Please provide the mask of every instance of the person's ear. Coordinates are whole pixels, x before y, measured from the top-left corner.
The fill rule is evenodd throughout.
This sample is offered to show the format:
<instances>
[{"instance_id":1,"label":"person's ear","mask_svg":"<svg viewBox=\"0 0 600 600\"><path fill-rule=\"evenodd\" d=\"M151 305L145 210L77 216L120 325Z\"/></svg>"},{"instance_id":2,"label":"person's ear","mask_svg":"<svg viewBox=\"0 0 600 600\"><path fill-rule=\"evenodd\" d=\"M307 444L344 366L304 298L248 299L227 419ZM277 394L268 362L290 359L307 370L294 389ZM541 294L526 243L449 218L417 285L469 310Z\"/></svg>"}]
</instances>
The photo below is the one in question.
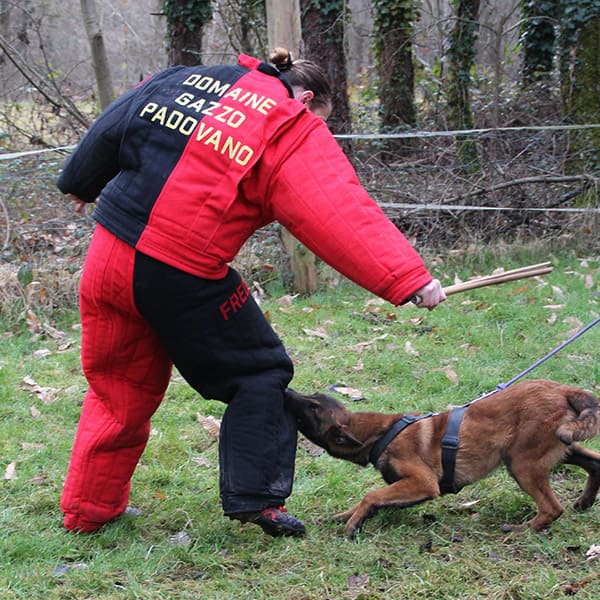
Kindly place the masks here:
<instances>
[{"instance_id":1,"label":"person's ear","mask_svg":"<svg viewBox=\"0 0 600 600\"><path fill-rule=\"evenodd\" d=\"M303 104L307 104L314 98L314 94L315 93L310 90L304 90L301 95L300 100Z\"/></svg>"}]
</instances>

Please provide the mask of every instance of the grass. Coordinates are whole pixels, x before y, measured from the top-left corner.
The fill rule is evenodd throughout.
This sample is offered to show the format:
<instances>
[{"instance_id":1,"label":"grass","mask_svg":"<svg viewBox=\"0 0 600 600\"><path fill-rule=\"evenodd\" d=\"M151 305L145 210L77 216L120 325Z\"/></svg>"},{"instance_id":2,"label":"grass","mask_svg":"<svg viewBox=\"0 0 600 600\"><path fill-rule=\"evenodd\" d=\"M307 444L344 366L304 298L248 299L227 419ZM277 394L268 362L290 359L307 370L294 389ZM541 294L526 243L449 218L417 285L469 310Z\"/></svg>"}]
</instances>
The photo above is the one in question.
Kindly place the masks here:
<instances>
[{"instance_id":1,"label":"grass","mask_svg":"<svg viewBox=\"0 0 600 600\"><path fill-rule=\"evenodd\" d=\"M528 520L534 505L503 469L459 493L404 510L382 510L366 524L354 543L344 538L342 527L329 518L383 483L376 471L310 452L300 439L294 493L287 504L291 512L304 520L308 531L306 539L271 539L254 526L242 526L221 516L215 440L198 423L196 414L222 416L223 405L199 398L176 374L153 422L152 436L134 477L131 504L142 511L142 516L124 516L91 536L64 532L58 502L86 383L79 369L79 333L76 312L67 311L41 316L65 337L32 336L22 320L0 321L0 453L4 478L0 486L0 595L3 599L170 598L317 600L406 598L471 599L597 598L600 591L600 562L586 560L586 550L600 541L600 503L581 515L571 508L585 480L583 472L563 466L554 475L553 486L567 510L548 532L500 533L501 523ZM431 313L408 306L396 309L344 282L310 298L285 298L283 290L274 290L262 306L284 341L296 365L295 389L312 393L337 383L360 390L365 398L359 402L337 395L357 410L439 410L471 400L522 371L600 313L600 258L563 251L551 257L556 269L542 280L527 280L459 294ZM530 376L552 378L600 392L597 352L600 330L598 326L536 369ZM437 263L436 274L448 284L477 272L490 273L496 257L488 256ZM505 268L545 260L547 256L515 255L505 258ZM600 450L600 438L587 443Z\"/></svg>"}]
</instances>

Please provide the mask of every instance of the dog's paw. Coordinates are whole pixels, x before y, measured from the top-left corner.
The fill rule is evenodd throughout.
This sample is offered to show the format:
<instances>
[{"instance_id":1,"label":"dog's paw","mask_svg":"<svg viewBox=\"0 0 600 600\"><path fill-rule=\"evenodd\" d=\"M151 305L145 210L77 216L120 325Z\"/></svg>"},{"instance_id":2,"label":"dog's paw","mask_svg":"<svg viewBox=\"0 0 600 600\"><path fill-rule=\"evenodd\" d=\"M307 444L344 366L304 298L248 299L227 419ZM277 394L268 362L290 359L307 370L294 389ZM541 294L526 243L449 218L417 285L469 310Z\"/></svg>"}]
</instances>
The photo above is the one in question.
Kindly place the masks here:
<instances>
[{"instance_id":1,"label":"dog's paw","mask_svg":"<svg viewBox=\"0 0 600 600\"><path fill-rule=\"evenodd\" d=\"M588 509L592 506L593 502L593 501L586 497L581 497L575 502L573 506L575 510L580 512L584 511Z\"/></svg>"}]
</instances>

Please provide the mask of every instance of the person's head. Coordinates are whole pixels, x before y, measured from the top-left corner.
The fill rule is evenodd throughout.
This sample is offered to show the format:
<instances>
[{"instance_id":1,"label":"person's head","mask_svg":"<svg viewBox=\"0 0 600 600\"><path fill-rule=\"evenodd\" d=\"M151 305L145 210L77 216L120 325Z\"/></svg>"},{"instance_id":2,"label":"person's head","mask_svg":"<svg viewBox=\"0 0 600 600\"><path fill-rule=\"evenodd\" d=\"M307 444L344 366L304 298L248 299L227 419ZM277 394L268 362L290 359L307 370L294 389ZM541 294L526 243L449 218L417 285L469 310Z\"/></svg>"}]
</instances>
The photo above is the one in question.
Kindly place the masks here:
<instances>
[{"instance_id":1,"label":"person's head","mask_svg":"<svg viewBox=\"0 0 600 600\"><path fill-rule=\"evenodd\" d=\"M332 95L331 88L323 70L317 65L311 61L302 59L293 60L291 53L283 48L275 48L270 57L269 61L282 73L294 92L294 97L306 105L308 109L323 120L327 120L332 110Z\"/></svg>"}]
</instances>

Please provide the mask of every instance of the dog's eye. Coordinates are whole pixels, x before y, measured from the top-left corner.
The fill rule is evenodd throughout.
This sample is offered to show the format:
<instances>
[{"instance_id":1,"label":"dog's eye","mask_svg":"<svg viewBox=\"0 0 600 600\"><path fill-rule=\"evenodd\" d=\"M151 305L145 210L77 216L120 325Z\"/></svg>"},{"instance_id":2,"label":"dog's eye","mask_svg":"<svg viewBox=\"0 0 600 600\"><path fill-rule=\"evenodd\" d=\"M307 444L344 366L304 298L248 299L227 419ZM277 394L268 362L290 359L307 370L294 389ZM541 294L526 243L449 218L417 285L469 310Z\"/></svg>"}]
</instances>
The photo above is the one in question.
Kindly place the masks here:
<instances>
[{"instance_id":1,"label":"dog's eye","mask_svg":"<svg viewBox=\"0 0 600 600\"><path fill-rule=\"evenodd\" d=\"M336 444L340 445L344 445L346 441L346 440L345 436L341 436L335 436L334 441Z\"/></svg>"}]
</instances>

